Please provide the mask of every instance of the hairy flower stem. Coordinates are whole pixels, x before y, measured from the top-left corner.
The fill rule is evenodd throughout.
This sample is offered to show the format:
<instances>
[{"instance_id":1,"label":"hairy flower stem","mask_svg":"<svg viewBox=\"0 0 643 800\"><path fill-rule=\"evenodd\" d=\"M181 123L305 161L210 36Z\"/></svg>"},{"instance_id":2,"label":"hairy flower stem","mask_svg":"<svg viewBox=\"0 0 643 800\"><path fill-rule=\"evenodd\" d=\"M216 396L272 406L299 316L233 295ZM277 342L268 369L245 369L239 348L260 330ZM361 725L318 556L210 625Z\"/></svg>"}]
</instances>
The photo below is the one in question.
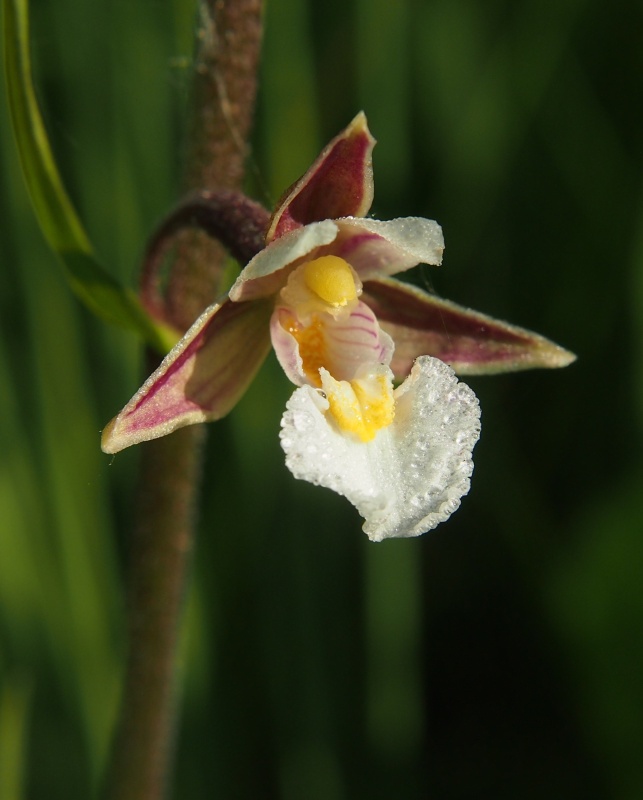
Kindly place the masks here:
<instances>
[{"instance_id":1,"label":"hairy flower stem","mask_svg":"<svg viewBox=\"0 0 643 800\"><path fill-rule=\"evenodd\" d=\"M148 243L143 262L140 284L140 297L147 311L156 318L171 324L171 314L162 291L160 269L163 257L179 233L190 229L199 230L224 245L232 257L244 265L265 246L265 234L271 217L267 210L240 192L225 190L202 190L189 193L162 221Z\"/></svg>"},{"instance_id":2,"label":"hairy flower stem","mask_svg":"<svg viewBox=\"0 0 643 800\"><path fill-rule=\"evenodd\" d=\"M143 445L136 523L129 556L128 655L121 708L107 779L107 800L160 800L168 795L176 725L176 650L186 576L193 547L196 500L201 480L201 446L205 435L203 426L193 426ZM201 0L192 106L185 152L185 190L210 189L240 189L256 91L256 76L261 40L262 0ZM201 310L211 302L221 265L222 250L213 251L210 242L194 237L184 242L173 265L166 297L168 316L177 327L186 328Z\"/></svg>"},{"instance_id":3,"label":"hairy flower stem","mask_svg":"<svg viewBox=\"0 0 643 800\"><path fill-rule=\"evenodd\" d=\"M167 437L142 445L141 479L136 523L130 547L130 573L128 604L128 657L122 701L122 712L113 755L108 796L112 800L155 800L166 795L170 760L172 756L176 714L175 665L180 615L186 575L192 548L195 513L195 490L199 483L201 464L200 454L205 432L202 425L182 429Z\"/></svg>"},{"instance_id":4,"label":"hairy flower stem","mask_svg":"<svg viewBox=\"0 0 643 800\"><path fill-rule=\"evenodd\" d=\"M241 189L249 147L247 143L252 121L261 41L263 0L200 0L196 58L192 96L192 109L185 152L184 192L212 189ZM198 232L185 238L171 274L167 295L168 317L177 328L185 330L211 301L220 273L224 253L220 245Z\"/></svg>"}]
</instances>

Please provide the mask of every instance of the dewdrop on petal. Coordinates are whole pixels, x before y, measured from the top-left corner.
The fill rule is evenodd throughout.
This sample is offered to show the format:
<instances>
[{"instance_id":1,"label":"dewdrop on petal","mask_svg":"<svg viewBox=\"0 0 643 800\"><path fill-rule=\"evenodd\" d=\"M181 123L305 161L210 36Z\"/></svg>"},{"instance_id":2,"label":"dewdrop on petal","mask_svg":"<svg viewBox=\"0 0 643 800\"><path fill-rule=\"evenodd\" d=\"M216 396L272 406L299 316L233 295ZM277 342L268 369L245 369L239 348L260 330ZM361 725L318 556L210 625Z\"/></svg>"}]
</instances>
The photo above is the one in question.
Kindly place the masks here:
<instances>
[{"instance_id":1,"label":"dewdrop on petal","mask_svg":"<svg viewBox=\"0 0 643 800\"><path fill-rule=\"evenodd\" d=\"M386 538L416 536L434 528L449 517L459 507L461 497L468 492L473 468L472 451L480 432L480 410L476 396L468 386L459 382L450 368L438 359L420 356L414 364L411 374L395 392L395 415L391 424L379 430L371 441L363 442L346 435L333 421L328 401L318 390L305 386L295 391L282 418L281 444L286 454L286 465L296 477L326 487L345 496L365 519L363 528L371 540L380 541ZM316 453L312 457L307 447L312 440L316 445Z\"/></svg>"}]
</instances>

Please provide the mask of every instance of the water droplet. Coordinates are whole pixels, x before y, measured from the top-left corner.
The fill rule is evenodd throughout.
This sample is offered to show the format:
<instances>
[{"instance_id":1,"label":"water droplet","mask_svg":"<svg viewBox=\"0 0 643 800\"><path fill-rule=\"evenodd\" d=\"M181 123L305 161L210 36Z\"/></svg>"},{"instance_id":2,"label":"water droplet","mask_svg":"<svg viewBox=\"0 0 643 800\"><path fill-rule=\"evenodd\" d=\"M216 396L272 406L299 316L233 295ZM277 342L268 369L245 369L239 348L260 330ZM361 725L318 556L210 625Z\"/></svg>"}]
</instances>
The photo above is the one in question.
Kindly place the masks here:
<instances>
[{"instance_id":1,"label":"water droplet","mask_svg":"<svg viewBox=\"0 0 643 800\"><path fill-rule=\"evenodd\" d=\"M309 413L301 411L296 411L293 413L292 420L293 426L297 431L304 432L312 427L313 421Z\"/></svg>"}]
</instances>

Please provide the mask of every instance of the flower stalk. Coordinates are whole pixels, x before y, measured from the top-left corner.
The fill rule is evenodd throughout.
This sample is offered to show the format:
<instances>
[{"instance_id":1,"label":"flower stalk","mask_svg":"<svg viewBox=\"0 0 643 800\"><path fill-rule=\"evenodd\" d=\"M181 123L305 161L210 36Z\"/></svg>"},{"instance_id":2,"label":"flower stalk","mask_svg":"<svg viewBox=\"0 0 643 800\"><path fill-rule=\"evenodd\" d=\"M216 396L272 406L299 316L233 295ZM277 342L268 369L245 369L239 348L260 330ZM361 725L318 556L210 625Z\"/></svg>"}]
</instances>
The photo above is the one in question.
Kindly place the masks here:
<instances>
[{"instance_id":1,"label":"flower stalk","mask_svg":"<svg viewBox=\"0 0 643 800\"><path fill-rule=\"evenodd\" d=\"M116 735L109 777L108 796L111 800L154 800L166 796L176 728L177 708L176 677L176 653L184 587L194 540L195 502L201 467L201 451L206 433L202 426L192 426L163 439L147 443L142 450L141 471L136 522L129 551L128 626L128 656L121 704L122 712Z\"/></svg>"},{"instance_id":2,"label":"flower stalk","mask_svg":"<svg viewBox=\"0 0 643 800\"><path fill-rule=\"evenodd\" d=\"M203 426L193 426L143 446L136 518L129 556L128 581L128 653L120 715L107 776L107 800L158 800L169 795L177 720L177 642L186 577L194 544L197 499L201 478L201 452L205 434ZM262 26L262 0L202 0L199 6L196 65L185 153L184 190L209 189L238 190L243 178L248 136L253 116ZM165 319L178 329L185 329L212 300L223 262L223 250L201 234L183 239L177 251L165 296L161 298L150 271L142 274L141 299L155 317Z\"/></svg>"},{"instance_id":3,"label":"flower stalk","mask_svg":"<svg viewBox=\"0 0 643 800\"><path fill-rule=\"evenodd\" d=\"M242 185L254 110L262 32L263 0L199 0L198 9L197 49L192 89L191 110L184 154L184 193L205 189L238 190ZM224 250L220 244L200 233L184 239L172 269L167 295L167 311L176 327L186 330L212 299L224 261Z\"/></svg>"},{"instance_id":4,"label":"flower stalk","mask_svg":"<svg viewBox=\"0 0 643 800\"><path fill-rule=\"evenodd\" d=\"M242 264L246 263L264 247L264 236L270 216L266 209L240 192L232 190L200 190L189 193L163 220L149 241L143 262L140 284L140 296L145 307L155 319L168 319L169 313L161 287L160 270L164 255L175 240L176 235L189 229L202 231L208 235L212 244L220 243L225 246L230 255ZM199 248L205 248L208 241L199 241Z\"/></svg>"}]
</instances>

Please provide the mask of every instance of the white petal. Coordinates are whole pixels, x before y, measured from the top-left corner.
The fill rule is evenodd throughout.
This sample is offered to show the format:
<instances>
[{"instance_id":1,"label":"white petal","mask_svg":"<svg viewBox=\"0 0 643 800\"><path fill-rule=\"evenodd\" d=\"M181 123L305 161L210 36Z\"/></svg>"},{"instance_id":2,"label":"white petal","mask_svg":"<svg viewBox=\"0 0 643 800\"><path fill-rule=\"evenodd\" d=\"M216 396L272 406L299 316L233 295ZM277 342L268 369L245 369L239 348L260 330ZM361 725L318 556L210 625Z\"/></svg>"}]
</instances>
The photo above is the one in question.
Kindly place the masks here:
<instances>
[{"instance_id":1,"label":"white petal","mask_svg":"<svg viewBox=\"0 0 643 800\"><path fill-rule=\"evenodd\" d=\"M437 222L423 218L410 217L384 221L365 219L344 218L336 221L341 231L334 249L335 253L348 261L358 274L362 281L398 273L421 263L432 265L441 265L444 248L444 240L441 227Z\"/></svg>"},{"instance_id":2,"label":"white petal","mask_svg":"<svg viewBox=\"0 0 643 800\"><path fill-rule=\"evenodd\" d=\"M439 360L424 355L416 361L409 377L396 391L396 415L392 424L380 431L372 441L363 443L341 433L326 414L328 403L318 391L307 386L297 389L290 399L282 420L281 443L286 455L286 465L296 477L329 488L347 497L365 519L363 529L373 541L380 541L385 538L417 536L435 527L450 516L459 506L461 497L468 492L473 465L471 455L480 431L480 413L478 401L471 389L457 380L452 370Z\"/></svg>"},{"instance_id":3,"label":"white petal","mask_svg":"<svg viewBox=\"0 0 643 800\"><path fill-rule=\"evenodd\" d=\"M258 253L244 268L230 290L229 295L230 299L236 302L268 296L282 287L286 283L287 274L278 274L284 268L295 264L298 260L310 255L317 249L334 241L338 232L338 226L331 220L325 220L302 227L280 237Z\"/></svg>"}]
</instances>

